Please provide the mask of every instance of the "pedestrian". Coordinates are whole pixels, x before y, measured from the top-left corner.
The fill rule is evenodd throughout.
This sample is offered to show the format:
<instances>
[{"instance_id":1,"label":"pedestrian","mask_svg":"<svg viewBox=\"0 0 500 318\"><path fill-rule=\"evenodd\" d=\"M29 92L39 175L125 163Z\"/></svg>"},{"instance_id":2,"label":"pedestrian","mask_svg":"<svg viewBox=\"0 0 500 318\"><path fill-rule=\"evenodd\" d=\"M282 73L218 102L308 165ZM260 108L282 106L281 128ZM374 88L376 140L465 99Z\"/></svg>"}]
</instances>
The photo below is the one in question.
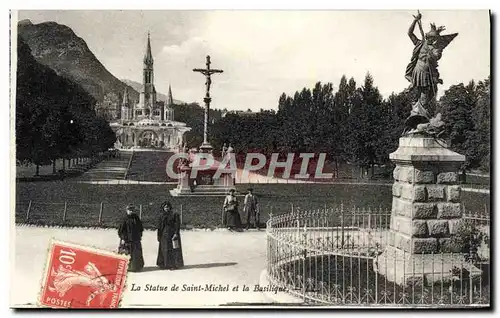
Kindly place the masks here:
<instances>
[{"instance_id":1,"label":"pedestrian","mask_svg":"<svg viewBox=\"0 0 500 318\"><path fill-rule=\"evenodd\" d=\"M119 251L120 253L130 255L129 271L134 272L141 271L144 266L144 261L141 241L143 232L143 224L136 212L134 205L128 205L126 209L127 214L120 225L118 230L118 234L120 239Z\"/></svg>"},{"instance_id":2,"label":"pedestrian","mask_svg":"<svg viewBox=\"0 0 500 318\"><path fill-rule=\"evenodd\" d=\"M228 147L227 149L226 143L224 143L223 146L221 154L221 157L224 159L226 155L227 151Z\"/></svg>"},{"instance_id":3,"label":"pedestrian","mask_svg":"<svg viewBox=\"0 0 500 318\"><path fill-rule=\"evenodd\" d=\"M225 215L224 220L225 218L227 228L231 231L235 230L237 231L241 231L241 219L240 215L238 211L238 207L239 203L237 198L235 195L235 189L231 189L226 197L224 201L223 208Z\"/></svg>"},{"instance_id":4,"label":"pedestrian","mask_svg":"<svg viewBox=\"0 0 500 318\"><path fill-rule=\"evenodd\" d=\"M157 265L162 269L169 269L171 270L183 267L184 265L180 232L180 218L179 214L173 211L171 203L165 200L161 207L161 216L160 216L157 228L157 237L159 245L157 260Z\"/></svg>"},{"instance_id":5,"label":"pedestrian","mask_svg":"<svg viewBox=\"0 0 500 318\"><path fill-rule=\"evenodd\" d=\"M257 197L253 194L253 189L249 188L244 200L244 212L246 215L246 228L249 229L251 224L250 222L252 218L253 220L253 226L257 229L261 229L259 228L260 220L260 213L259 208L258 201Z\"/></svg>"}]
</instances>

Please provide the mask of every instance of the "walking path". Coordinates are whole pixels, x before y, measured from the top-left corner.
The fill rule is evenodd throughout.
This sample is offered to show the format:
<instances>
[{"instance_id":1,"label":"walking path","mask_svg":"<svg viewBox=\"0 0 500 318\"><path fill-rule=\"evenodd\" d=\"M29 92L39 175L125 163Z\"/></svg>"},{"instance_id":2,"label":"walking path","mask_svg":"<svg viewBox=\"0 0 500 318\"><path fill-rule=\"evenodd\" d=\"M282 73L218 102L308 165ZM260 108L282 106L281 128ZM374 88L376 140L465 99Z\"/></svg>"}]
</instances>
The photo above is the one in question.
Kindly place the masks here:
<instances>
[{"instance_id":1,"label":"walking path","mask_svg":"<svg viewBox=\"0 0 500 318\"><path fill-rule=\"evenodd\" d=\"M462 187L461 190L465 192L472 192L481 193L490 194L490 189L471 188L467 187Z\"/></svg>"},{"instance_id":2,"label":"walking path","mask_svg":"<svg viewBox=\"0 0 500 318\"><path fill-rule=\"evenodd\" d=\"M132 152L122 152L116 157L111 157L102 161L98 163L92 168L85 172L84 174L77 178L74 179L77 181L89 181L94 182L98 181L119 180L123 180L125 176L130 159L133 154Z\"/></svg>"},{"instance_id":3,"label":"walking path","mask_svg":"<svg viewBox=\"0 0 500 318\"><path fill-rule=\"evenodd\" d=\"M133 167L130 170L129 162L133 152L122 151L119 158L110 158L99 163L93 168L86 172L80 177L69 181L74 181L79 183L125 185L130 184L159 185L176 185L178 181L159 181L164 179L163 167L170 154L166 153L151 153L146 152L135 155ZM275 178L238 168L236 174L236 184L326 184L349 185L361 185L392 186L393 182L348 181L338 181L334 180L330 181L325 180L323 181ZM467 192L472 192L490 194L490 189L473 188L466 185L461 190ZM151 163L142 172L137 163L141 163L141 168L146 162ZM124 181L125 176L128 178Z\"/></svg>"},{"instance_id":4,"label":"walking path","mask_svg":"<svg viewBox=\"0 0 500 318\"><path fill-rule=\"evenodd\" d=\"M261 272L266 267L266 237L264 231L254 231L235 233L224 230L215 231L197 230L181 232L185 265L183 269L175 271L161 271L155 266L158 246L155 231L145 231L142 242L146 266L144 272L128 274L126 291L122 303L122 307L161 307L198 306L216 306L234 303L269 303L270 299L260 292L254 291L255 285L259 283ZM11 287L11 306L32 306L36 304L46 260L49 240L53 238L112 251L117 249L118 239L116 229L82 229L15 226L15 248L11 276L14 283ZM145 291L146 284L171 286L175 284L188 287L210 284L230 286L230 292ZM140 291L130 291L133 285L142 287ZM250 291L242 291L243 285L249 286ZM239 291L232 291L233 286L239 286Z\"/></svg>"},{"instance_id":5,"label":"walking path","mask_svg":"<svg viewBox=\"0 0 500 318\"><path fill-rule=\"evenodd\" d=\"M265 184L272 183L298 184L313 183L307 180L293 179L287 179L271 177L264 175L259 174L242 169L238 168L236 174L236 183L257 183L257 184L261 183ZM246 175L244 175L245 171L246 171Z\"/></svg>"},{"instance_id":6,"label":"walking path","mask_svg":"<svg viewBox=\"0 0 500 318\"><path fill-rule=\"evenodd\" d=\"M300 180L273 179L263 176L259 176L263 178L257 179L252 179L240 180L236 179L236 185L241 184L324 184L347 185L360 185L383 186L392 186L392 183L358 182L342 182L336 181L324 182L320 182ZM142 181L130 180L126 180L117 179L113 180L92 180L74 181L80 183L100 184L119 185L137 184L150 185L177 185L178 181L166 182ZM490 189L483 189L466 187L462 187L461 190L465 192L474 192L479 193L490 194Z\"/></svg>"},{"instance_id":7,"label":"walking path","mask_svg":"<svg viewBox=\"0 0 500 318\"><path fill-rule=\"evenodd\" d=\"M488 174L475 173L467 172L467 175L470 176L474 176L486 178L490 178L490 175Z\"/></svg>"}]
</instances>

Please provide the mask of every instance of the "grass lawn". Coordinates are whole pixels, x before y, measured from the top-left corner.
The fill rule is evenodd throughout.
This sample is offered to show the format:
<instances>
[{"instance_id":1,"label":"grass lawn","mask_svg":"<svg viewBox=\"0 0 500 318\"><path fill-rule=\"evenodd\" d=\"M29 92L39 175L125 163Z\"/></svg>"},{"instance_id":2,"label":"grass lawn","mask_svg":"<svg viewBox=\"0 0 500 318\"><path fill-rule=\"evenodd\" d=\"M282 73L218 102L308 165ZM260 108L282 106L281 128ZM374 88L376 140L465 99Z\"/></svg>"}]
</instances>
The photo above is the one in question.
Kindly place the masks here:
<instances>
[{"instance_id":1,"label":"grass lawn","mask_svg":"<svg viewBox=\"0 0 500 318\"><path fill-rule=\"evenodd\" d=\"M160 204L165 200L170 200L177 212L182 211L183 224L195 227L218 227L221 223L223 197L171 197L169 191L175 185L104 185L54 181L50 182L17 182L16 187L16 222L21 223L25 222L30 199L31 203L29 218L29 223L61 225L88 226L99 226L99 215L101 214L101 226L115 226L123 216L125 205L132 203L141 207L143 220L146 227L153 227L159 214ZM255 194L259 197L261 209L261 222L267 221L270 213L279 214L290 212L292 207L303 210L312 209L332 208L342 204L349 209L353 207L377 209L390 209L392 201L391 187L383 185L297 184L252 184ZM462 192L462 199L466 210L484 214L485 208L490 211L490 196L486 194L467 192ZM248 185L237 185L237 190L244 193Z\"/></svg>"}]
</instances>

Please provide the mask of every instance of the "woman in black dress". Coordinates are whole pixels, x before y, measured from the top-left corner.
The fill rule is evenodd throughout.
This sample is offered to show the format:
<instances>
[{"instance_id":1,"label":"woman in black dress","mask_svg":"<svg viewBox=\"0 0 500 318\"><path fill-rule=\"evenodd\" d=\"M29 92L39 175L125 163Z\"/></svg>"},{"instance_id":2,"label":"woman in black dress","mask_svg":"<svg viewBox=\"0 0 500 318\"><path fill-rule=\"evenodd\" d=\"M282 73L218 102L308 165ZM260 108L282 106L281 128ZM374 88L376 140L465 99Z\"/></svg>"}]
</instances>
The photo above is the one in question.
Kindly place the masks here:
<instances>
[{"instance_id":1,"label":"woman in black dress","mask_svg":"<svg viewBox=\"0 0 500 318\"><path fill-rule=\"evenodd\" d=\"M235 230L240 232L242 227L241 222L241 218L238 209L239 203L237 198L235 195L235 189L231 189L226 197L224 201L223 207L225 216L224 215L225 225L231 231Z\"/></svg>"},{"instance_id":2,"label":"woman in black dress","mask_svg":"<svg viewBox=\"0 0 500 318\"><path fill-rule=\"evenodd\" d=\"M180 232L180 218L179 214L173 212L170 202L167 201L162 204L161 216L159 220L157 228L158 228L157 237L159 244L157 262L157 266L163 269L177 269L184 266Z\"/></svg>"},{"instance_id":3,"label":"woman in black dress","mask_svg":"<svg viewBox=\"0 0 500 318\"><path fill-rule=\"evenodd\" d=\"M136 212L135 208L132 204L126 207L127 214L120 225L118 230L118 234L120 238L120 245L119 250L123 253L130 255L129 271L134 272L143 270L144 262L141 242L143 231L143 224Z\"/></svg>"}]
</instances>

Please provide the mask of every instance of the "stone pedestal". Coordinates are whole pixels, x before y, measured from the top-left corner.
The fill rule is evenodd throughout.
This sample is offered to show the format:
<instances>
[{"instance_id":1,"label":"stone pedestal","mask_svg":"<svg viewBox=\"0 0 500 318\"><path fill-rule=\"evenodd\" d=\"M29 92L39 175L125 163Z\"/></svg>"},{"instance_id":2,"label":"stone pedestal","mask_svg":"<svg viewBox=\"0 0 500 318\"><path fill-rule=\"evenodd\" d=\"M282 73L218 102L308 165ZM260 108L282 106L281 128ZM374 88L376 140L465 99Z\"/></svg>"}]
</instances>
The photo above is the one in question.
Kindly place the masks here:
<instances>
[{"instance_id":1,"label":"stone pedestal","mask_svg":"<svg viewBox=\"0 0 500 318\"><path fill-rule=\"evenodd\" d=\"M201 182L193 188L190 187L189 182L189 177L192 168L190 167L189 169L182 173L179 179L177 187L169 191L172 196L226 196L229 190L235 186L233 177L231 173L222 173L219 178L213 178L217 170L199 171L199 175L200 174L210 175L212 182L209 184L203 184L203 179L201 176L197 179Z\"/></svg>"},{"instance_id":2,"label":"stone pedestal","mask_svg":"<svg viewBox=\"0 0 500 318\"><path fill-rule=\"evenodd\" d=\"M200 152L203 153L212 153L213 151L213 147L209 144L211 143L205 142L207 143L203 143L199 148Z\"/></svg>"},{"instance_id":3,"label":"stone pedestal","mask_svg":"<svg viewBox=\"0 0 500 318\"><path fill-rule=\"evenodd\" d=\"M189 180L189 173L190 171L186 172L182 172L180 175L180 177L178 183L178 189L183 192L190 191Z\"/></svg>"},{"instance_id":4,"label":"stone pedestal","mask_svg":"<svg viewBox=\"0 0 500 318\"><path fill-rule=\"evenodd\" d=\"M225 173L221 174L220 178L214 179L214 185L218 186L222 186L228 189L230 189L234 187L235 186L234 181L232 174L228 173Z\"/></svg>"},{"instance_id":5,"label":"stone pedestal","mask_svg":"<svg viewBox=\"0 0 500 318\"><path fill-rule=\"evenodd\" d=\"M454 244L452 237L462 219L461 190L458 179L460 165L466 160L464 156L454 152L447 148L445 142L431 138L414 136L400 138L399 147L396 151L390 154L390 158L396 165L393 175L394 181L392 192L393 196L390 228L386 250L376 261L376 269L379 273L387 276L388 280L401 284L418 281L428 284L433 281L451 279L451 268L456 267L466 267L463 256L460 252L460 247ZM477 274L479 270L472 266L468 270L473 274Z\"/></svg>"}]
</instances>

